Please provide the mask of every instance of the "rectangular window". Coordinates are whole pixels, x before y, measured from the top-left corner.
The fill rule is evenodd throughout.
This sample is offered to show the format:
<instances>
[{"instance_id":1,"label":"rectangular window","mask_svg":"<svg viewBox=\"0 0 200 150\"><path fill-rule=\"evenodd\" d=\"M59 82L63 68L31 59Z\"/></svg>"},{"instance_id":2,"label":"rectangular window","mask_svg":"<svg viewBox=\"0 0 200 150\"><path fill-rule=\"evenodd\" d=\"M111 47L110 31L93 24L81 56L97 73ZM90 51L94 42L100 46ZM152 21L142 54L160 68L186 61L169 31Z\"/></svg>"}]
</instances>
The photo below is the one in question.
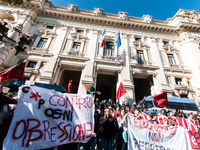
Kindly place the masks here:
<instances>
[{"instance_id":1,"label":"rectangular window","mask_svg":"<svg viewBox=\"0 0 200 150\"><path fill-rule=\"evenodd\" d=\"M104 48L104 56L110 56L110 57L114 56L114 43L112 42L106 42Z\"/></svg>"},{"instance_id":2,"label":"rectangular window","mask_svg":"<svg viewBox=\"0 0 200 150\"><path fill-rule=\"evenodd\" d=\"M79 52L81 44L82 43L76 42L74 42L73 46L72 50L73 48L73 52Z\"/></svg>"},{"instance_id":3,"label":"rectangular window","mask_svg":"<svg viewBox=\"0 0 200 150\"><path fill-rule=\"evenodd\" d=\"M27 67L31 68L35 68L37 63L37 62L28 61L30 62L28 63Z\"/></svg>"},{"instance_id":4,"label":"rectangular window","mask_svg":"<svg viewBox=\"0 0 200 150\"><path fill-rule=\"evenodd\" d=\"M48 39L46 38L41 38L37 46L37 48L44 48L46 44Z\"/></svg>"},{"instance_id":5,"label":"rectangular window","mask_svg":"<svg viewBox=\"0 0 200 150\"><path fill-rule=\"evenodd\" d=\"M174 58L173 54L167 54L168 58L170 64L175 65L176 64Z\"/></svg>"},{"instance_id":6,"label":"rectangular window","mask_svg":"<svg viewBox=\"0 0 200 150\"><path fill-rule=\"evenodd\" d=\"M169 44L169 42L167 41L163 41L164 46L165 45Z\"/></svg>"},{"instance_id":7,"label":"rectangular window","mask_svg":"<svg viewBox=\"0 0 200 150\"><path fill-rule=\"evenodd\" d=\"M141 38L135 37L135 41L141 41Z\"/></svg>"},{"instance_id":8,"label":"rectangular window","mask_svg":"<svg viewBox=\"0 0 200 150\"><path fill-rule=\"evenodd\" d=\"M137 59L140 60L144 60L144 54L142 50L137 50Z\"/></svg>"},{"instance_id":9,"label":"rectangular window","mask_svg":"<svg viewBox=\"0 0 200 150\"><path fill-rule=\"evenodd\" d=\"M48 24L46 28L51 29L55 28L53 27L55 26L50 26Z\"/></svg>"},{"instance_id":10,"label":"rectangular window","mask_svg":"<svg viewBox=\"0 0 200 150\"><path fill-rule=\"evenodd\" d=\"M77 30L77 33L84 33L84 31L82 30Z\"/></svg>"},{"instance_id":11,"label":"rectangular window","mask_svg":"<svg viewBox=\"0 0 200 150\"><path fill-rule=\"evenodd\" d=\"M181 84L182 80L181 78L175 78L176 85L177 84Z\"/></svg>"}]
</instances>

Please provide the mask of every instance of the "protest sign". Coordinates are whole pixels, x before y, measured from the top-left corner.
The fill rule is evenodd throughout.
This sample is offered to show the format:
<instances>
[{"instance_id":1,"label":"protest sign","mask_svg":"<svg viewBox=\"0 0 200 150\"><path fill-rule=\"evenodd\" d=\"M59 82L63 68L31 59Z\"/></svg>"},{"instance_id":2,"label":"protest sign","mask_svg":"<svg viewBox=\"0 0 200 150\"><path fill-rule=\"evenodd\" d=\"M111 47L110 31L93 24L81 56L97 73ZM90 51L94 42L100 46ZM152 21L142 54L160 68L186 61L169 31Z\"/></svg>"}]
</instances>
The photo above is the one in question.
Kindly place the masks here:
<instances>
[{"instance_id":1,"label":"protest sign","mask_svg":"<svg viewBox=\"0 0 200 150\"><path fill-rule=\"evenodd\" d=\"M128 149L131 150L191 150L191 147L187 131L182 127L178 127L166 126L158 124L151 123L150 121L142 119L138 119L134 117L129 115L128 118Z\"/></svg>"},{"instance_id":2,"label":"protest sign","mask_svg":"<svg viewBox=\"0 0 200 150\"><path fill-rule=\"evenodd\" d=\"M195 149L200 149L200 131L199 126L200 128L199 121L197 120L182 118L174 116L169 116L167 117L163 116L159 116L157 120L161 125L166 125L167 123L167 119L169 118L173 118L174 122L175 120L175 125L177 126L184 127L186 129L189 136L190 141L191 145L192 148ZM144 119L149 120L151 119L149 115L143 115L139 116L142 117Z\"/></svg>"},{"instance_id":3,"label":"protest sign","mask_svg":"<svg viewBox=\"0 0 200 150\"><path fill-rule=\"evenodd\" d=\"M34 86L25 86L20 88L18 95L18 103L14 113L14 116L6 138L5 139L3 145L3 150L25 150L29 150L42 149L64 144L75 142L87 142L92 136L94 128L94 110L93 95L82 95L62 93L51 90L38 87Z\"/></svg>"}]
</instances>

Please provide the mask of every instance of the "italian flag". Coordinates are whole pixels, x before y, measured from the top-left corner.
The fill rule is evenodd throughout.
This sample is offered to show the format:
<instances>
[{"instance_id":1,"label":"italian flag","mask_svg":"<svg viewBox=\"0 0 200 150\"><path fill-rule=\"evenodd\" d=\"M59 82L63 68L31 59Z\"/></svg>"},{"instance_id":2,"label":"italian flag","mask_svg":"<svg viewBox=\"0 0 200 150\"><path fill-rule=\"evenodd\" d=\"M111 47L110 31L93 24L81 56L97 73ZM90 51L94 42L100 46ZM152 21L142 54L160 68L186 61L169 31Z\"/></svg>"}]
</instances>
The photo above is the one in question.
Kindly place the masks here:
<instances>
[{"instance_id":1,"label":"italian flag","mask_svg":"<svg viewBox=\"0 0 200 150\"><path fill-rule=\"evenodd\" d=\"M102 39L101 48L105 47L104 46L105 38L105 28L104 30L101 37Z\"/></svg>"}]
</instances>

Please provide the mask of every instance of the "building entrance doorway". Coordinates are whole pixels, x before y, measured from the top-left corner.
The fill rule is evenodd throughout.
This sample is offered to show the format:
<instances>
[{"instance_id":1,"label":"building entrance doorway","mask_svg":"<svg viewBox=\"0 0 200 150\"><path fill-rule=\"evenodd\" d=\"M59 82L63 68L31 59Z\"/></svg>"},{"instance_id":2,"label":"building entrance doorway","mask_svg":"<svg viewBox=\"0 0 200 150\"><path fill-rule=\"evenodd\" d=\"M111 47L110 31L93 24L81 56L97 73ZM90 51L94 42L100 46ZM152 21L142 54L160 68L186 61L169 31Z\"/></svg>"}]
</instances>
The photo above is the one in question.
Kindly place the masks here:
<instances>
[{"instance_id":1,"label":"building entrance doorway","mask_svg":"<svg viewBox=\"0 0 200 150\"><path fill-rule=\"evenodd\" d=\"M68 89L68 85L70 80L73 80L73 85L77 86L77 89L72 93L77 94L78 92L78 88L80 80L81 75L81 71L76 71L66 70L64 71L63 71L61 76L59 85L63 86L67 91Z\"/></svg>"},{"instance_id":2,"label":"building entrance doorway","mask_svg":"<svg viewBox=\"0 0 200 150\"><path fill-rule=\"evenodd\" d=\"M136 102L140 101L141 100L146 96L152 95L151 94L151 87L150 83L152 79L150 78L144 79L138 78L134 78L135 92Z\"/></svg>"},{"instance_id":3,"label":"building entrance doorway","mask_svg":"<svg viewBox=\"0 0 200 150\"><path fill-rule=\"evenodd\" d=\"M100 101L105 100L112 99L113 102L116 102L116 83L117 79L115 78L118 78L114 75L109 75L99 74L98 73L97 78L96 90L101 92L101 95L97 95L96 98L99 98Z\"/></svg>"}]
</instances>

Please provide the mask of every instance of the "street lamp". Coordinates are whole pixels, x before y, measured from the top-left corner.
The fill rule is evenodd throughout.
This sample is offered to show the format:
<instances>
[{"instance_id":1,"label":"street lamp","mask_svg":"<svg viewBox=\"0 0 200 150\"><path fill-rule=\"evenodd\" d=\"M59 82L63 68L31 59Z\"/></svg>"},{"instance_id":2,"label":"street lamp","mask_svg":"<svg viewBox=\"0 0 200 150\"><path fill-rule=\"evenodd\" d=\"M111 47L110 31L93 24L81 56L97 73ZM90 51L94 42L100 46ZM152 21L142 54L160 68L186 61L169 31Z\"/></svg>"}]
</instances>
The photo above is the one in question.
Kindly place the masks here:
<instances>
[{"instance_id":1,"label":"street lamp","mask_svg":"<svg viewBox=\"0 0 200 150\"><path fill-rule=\"evenodd\" d=\"M24 34L23 33L21 38L20 36L20 41L18 43L15 47L16 51L15 55L16 55L20 52L24 52L27 47L28 49L28 45L34 40L32 36L28 33Z\"/></svg>"},{"instance_id":2,"label":"street lamp","mask_svg":"<svg viewBox=\"0 0 200 150\"><path fill-rule=\"evenodd\" d=\"M21 6L24 2L30 2L30 0L1 0L6 4L12 5L15 6L19 6L17 7Z\"/></svg>"},{"instance_id":3,"label":"street lamp","mask_svg":"<svg viewBox=\"0 0 200 150\"><path fill-rule=\"evenodd\" d=\"M11 32L11 38L7 36L8 34L8 32L11 28L11 26L9 26L9 22L8 19L14 21L14 16L10 15L12 14L4 13L0 13L0 41L2 41L0 45L0 66L1 66L3 62L6 58L13 46L16 50L15 56L16 55L20 52L26 51L25 50L31 42L32 40L33 42L33 37L31 37L31 35L27 33L22 35L19 40L19 42L16 42L18 34L19 35L21 35L21 30L23 26L22 24L18 25L15 27L13 27L13 30Z\"/></svg>"}]
</instances>

